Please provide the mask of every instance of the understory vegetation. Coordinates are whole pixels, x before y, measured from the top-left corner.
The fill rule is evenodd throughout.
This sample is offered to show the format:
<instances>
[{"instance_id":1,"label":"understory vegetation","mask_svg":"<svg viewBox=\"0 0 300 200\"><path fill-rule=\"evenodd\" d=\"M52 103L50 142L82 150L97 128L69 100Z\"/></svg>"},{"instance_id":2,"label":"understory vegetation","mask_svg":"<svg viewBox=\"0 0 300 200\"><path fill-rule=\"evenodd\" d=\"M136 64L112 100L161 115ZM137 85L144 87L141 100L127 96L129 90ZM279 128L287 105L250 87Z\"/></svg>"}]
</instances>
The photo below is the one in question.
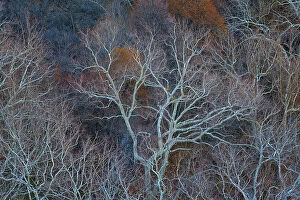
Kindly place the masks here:
<instances>
[{"instance_id":1,"label":"understory vegetation","mask_svg":"<svg viewBox=\"0 0 300 200\"><path fill-rule=\"evenodd\" d=\"M104 200L134 200L235 199L255 200L266 199L295 200L300 198L300 15L300 2L293 0L85 0L5 0L0 3L0 198L6 200L35 199Z\"/></svg>"}]
</instances>

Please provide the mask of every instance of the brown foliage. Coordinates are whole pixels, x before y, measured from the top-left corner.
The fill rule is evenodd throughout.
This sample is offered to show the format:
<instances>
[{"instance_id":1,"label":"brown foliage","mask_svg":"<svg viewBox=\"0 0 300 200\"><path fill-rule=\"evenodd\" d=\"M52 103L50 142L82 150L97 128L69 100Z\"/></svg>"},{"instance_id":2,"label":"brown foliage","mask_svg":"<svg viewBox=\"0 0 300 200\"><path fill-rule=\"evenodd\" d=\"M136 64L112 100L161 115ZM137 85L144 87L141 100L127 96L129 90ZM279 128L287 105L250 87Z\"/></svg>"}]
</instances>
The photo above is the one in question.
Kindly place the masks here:
<instances>
[{"instance_id":1,"label":"brown foliage","mask_svg":"<svg viewBox=\"0 0 300 200\"><path fill-rule=\"evenodd\" d=\"M295 106L300 106L300 95L299 93L296 97L295 104Z\"/></svg>"},{"instance_id":2,"label":"brown foliage","mask_svg":"<svg viewBox=\"0 0 300 200\"><path fill-rule=\"evenodd\" d=\"M168 13L167 5L165 0L135 0L134 4L130 12L130 24L137 32L140 36L145 37L147 34L151 32L155 35L160 37L164 36L167 32L169 25L169 18L170 20Z\"/></svg>"},{"instance_id":3,"label":"brown foliage","mask_svg":"<svg viewBox=\"0 0 300 200\"><path fill-rule=\"evenodd\" d=\"M138 89L136 95L136 96L138 103L141 103L141 105L149 105L149 103L151 96L149 88L144 85L141 85ZM125 82L123 94L124 97L132 96L132 93L136 83L137 82L133 80L129 80Z\"/></svg>"},{"instance_id":4,"label":"brown foliage","mask_svg":"<svg viewBox=\"0 0 300 200\"><path fill-rule=\"evenodd\" d=\"M129 79L124 82L123 94L124 98L131 96L134 89L136 83L135 79L138 74L140 70L138 64L140 57L140 56L137 50L131 47L119 47L114 49L112 53L112 56L113 60L109 72L112 77L118 79L122 79L126 77L125 79ZM136 96L138 103L141 103L145 105L148 105L151 95L149 90L146 86L142 85L141 84L138 88Z\"/></svg>"},{"instance_id":5,"label":"brown foliage","mask_svg":"<svg viewBox=\"0 0 300 200\"><path fill-rule=\"evenodd\" d=\"M55 81L61 85L61 86L65 87L69 85L70 83L74 82L73 78L71 73L63 72L63 71L60 66L57 65L55 68L55 72L54 75Z\"/></svg>"},{"instance_id":6,"label":"brown foliage","mask_svg":"<svg viewBox=\"0 0 300 200\"><path fill-rule=\"evenodd\" d=\"M199 22L203 24L210 25L219 29L223 31L226 31L226 26L225 22L224 17L220 15L215 6L212 0L187 0L189 1L183 0L169 0L168 3L168 8L170 13L174 15L179 15L183 17L191 19L195 22Z\"/></svg>"},{"instance_id":7,"label":"brown foliage","mask_svg":"<svg viewBox=\"0 0 300 200\"><path fill-rule=\"evenodd\" d=\"M136 62L136 58L138 57L138 52L134 48L127 46L123 47L119 47L114 49L112 53L112 57L114 58L113 65L113 67L116 67L116 65L124 66L128 66L130 65L134 66Z\"/></svg>"},{"instance_id":8,"label":"brown foliage","mask_svg":"<svg viewBox=\"0 0 300 200\"><path fill-rule=\"evenodd\" d=\"M137 60L139 56L138 52L134 48L126 46L124 47L119 47L114 49L112 53L112 59L111 67L109 72L114 78L126 76L124 75L132 75L136 74L138 70L137 61Z\"/></svg>"}]
</instances>

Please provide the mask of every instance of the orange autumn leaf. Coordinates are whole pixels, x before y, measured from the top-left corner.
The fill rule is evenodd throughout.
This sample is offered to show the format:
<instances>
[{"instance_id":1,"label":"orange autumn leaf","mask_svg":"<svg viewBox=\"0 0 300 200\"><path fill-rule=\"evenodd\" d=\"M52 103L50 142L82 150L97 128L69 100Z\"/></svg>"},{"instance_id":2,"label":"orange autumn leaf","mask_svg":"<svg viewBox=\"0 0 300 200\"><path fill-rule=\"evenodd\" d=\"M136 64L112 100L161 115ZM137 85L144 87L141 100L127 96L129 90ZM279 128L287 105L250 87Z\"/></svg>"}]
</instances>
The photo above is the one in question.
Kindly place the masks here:
<instances>
[{"instance_id":1,"label":"orange autumn leaf","mask_svg":"<svg viewBox=\"0 0 300 200\"><path fill-rule=\"evenodd\" d=\"M212 0L168 0L168 9L171 14L175 15L179 15L183 17L192 19L195 22L199 22L203 24L210 25L211 25L221 30L226 31L226 26L225 22L224 17L220 15L215 6Z\"/></svg>"},{"instance_id":2,"label":"orange autumn leaf","mask_svg":"<svg viewBox=\"0 0 300 200\"><path fill-rule=\"evenodd\" d=\"M137 50L131 47L126 46L124 47L119 47L114 49L112 53L112 61L110 70L110 74L115 75L119 74L122 76L126 75L124 74L131 75L136 74L137 70L138 72L138 67L137 62L139 58L139 55Z\"/></svg>"},{"instance_id":3,"label":"orange autumn leaf","mask_svg":"<svg viewBox=\"0 0 300 200\"><path fill-rule=\"evenodd\" d=\"M125 46L127 47L119 47L114 49L112 53L112 57L116 60L113 61L114 64L127 65L131 65L136 63L136 59L138 58L138 52L134 48Z\"/></svg>"}]
</instances>

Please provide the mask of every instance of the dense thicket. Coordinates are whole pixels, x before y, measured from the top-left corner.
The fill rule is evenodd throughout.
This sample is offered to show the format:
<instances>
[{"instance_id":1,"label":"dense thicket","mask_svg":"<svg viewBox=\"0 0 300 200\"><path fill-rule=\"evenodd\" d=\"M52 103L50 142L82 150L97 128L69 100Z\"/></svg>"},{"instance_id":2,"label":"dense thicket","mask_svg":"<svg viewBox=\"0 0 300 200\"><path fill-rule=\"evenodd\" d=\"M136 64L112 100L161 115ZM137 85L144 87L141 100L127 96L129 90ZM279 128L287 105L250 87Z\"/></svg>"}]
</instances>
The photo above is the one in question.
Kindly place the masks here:
<instances>
[{"instance_id":1,"label":"dense thicket","mask_svg":"<svg viewBox=\"0 0 300 200\"><path fill-rule=\"evenodd\" d=\"M5 0L0 5L0 199L189 199L298 199L300 195L300 137L299 133L300 121L300 3L290 0L191 0L187 1L161 0L17 0L13 1Z\"/></svg>"}]
</instances>

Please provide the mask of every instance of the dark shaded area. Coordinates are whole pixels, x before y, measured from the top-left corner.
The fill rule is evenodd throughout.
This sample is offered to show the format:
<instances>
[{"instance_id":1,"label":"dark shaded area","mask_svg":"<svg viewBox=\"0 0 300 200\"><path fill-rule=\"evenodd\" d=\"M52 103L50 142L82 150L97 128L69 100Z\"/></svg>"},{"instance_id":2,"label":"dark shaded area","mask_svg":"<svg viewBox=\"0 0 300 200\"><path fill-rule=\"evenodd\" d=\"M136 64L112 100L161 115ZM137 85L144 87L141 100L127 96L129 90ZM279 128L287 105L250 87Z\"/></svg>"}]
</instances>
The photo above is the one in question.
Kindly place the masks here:
<instances>
[{"instance_id":1,"label":"dark shaded area","mask_svg":"<svg viewBox=\"0 0 300 200\"><path fill-rule=\"evenodd\" d=\"M44 30L44 39L51 46L52 52L48 59L58 64L62 69L62 70L71 72L77 67L76 64L78 60L82 60L85 56L84 49L79 36L78 30L88 28L96 25L98 20L105 15L104 5L105 7L105 1L97 1L97 3L86 0L55 0L51 1L47 0L40 1L20 0L13 1L5 0L4 2L1 20L7 20L15 22L14 25L13 30L15 34L24 34L24 30L28 25L28 23L36 22L38 26Z\"/></svg>"}]
</instances>

